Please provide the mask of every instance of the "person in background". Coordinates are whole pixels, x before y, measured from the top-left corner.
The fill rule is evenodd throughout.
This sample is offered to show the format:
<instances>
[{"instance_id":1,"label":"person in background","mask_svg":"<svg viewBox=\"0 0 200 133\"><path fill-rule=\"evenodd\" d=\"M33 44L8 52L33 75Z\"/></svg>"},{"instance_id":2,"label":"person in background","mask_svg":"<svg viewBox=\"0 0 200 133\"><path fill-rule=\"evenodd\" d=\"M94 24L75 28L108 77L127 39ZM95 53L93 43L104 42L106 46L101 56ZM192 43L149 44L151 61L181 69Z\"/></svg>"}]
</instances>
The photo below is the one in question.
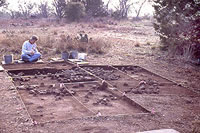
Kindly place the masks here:
<instances>
[{"instance_id":1,"label":"person in background","mask_svg":"<svg viewBox=\"0 0 200 133\"><path fill-rule=\"evenodd\" d=\"M24 42L22 48L22 53L21 57L23 61L28 62L33 62L38 60L41 56L40 52L38 52L37 48L36 41L38 41L38 37L34 35L30 38L30 39Z\"/></svg>"}]
</instances>

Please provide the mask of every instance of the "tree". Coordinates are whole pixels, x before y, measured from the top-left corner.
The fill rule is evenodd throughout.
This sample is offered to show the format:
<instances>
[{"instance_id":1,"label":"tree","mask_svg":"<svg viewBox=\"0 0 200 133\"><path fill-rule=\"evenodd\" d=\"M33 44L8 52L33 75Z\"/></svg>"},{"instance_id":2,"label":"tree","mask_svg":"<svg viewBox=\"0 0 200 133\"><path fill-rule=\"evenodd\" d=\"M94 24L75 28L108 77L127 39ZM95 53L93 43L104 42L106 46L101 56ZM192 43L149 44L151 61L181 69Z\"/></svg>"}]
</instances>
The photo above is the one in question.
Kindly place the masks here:
<instances>
[{"instance_id":1,"label":"tree","mask_svg":"<svg viewBox=\"0 0 200 133\"><path fill-rule=\"evenodd\" d=\"M80 20L80 18L84 16L85 12L85 8L83 4L80 2L71 2L67 3L67 6L65 10L65 14L66 18L70 19L72 21L76 21Z\"/></svg>"},{"instance_id":2,"label":"tree","mask_svg":"<svg viewBox=\"0 0 200 133\"><path fill-rule=\"evenodd\" d=\"M34 3L28 2L28 3L24 1L25 2L18 2L20 3L18 7L19 9L20 14L21 12L22 17L27 18L29 18L32 12L32 9L37 5Z\"/></svg>"},{"instance_id":3,"label":"tree","mask_svg":"<svg viewBox=\"0 0 200 133\"><path fill-rule=\"evenodd\" d=\"M200 58L200 51L199 47L200 43L200 12L199 14L200 8L200 2L197 0L176 0L178 1L172 0L155 0L155 4L154 7L155 11L155 15L154 16L157 21L158 22L154 23L154 27L160 37L161 41L163 45L171 50L179 51L182 55L186 55L186 58L189 59L196 56L195 52L199 54L195 57Z\"/></svg>"},{"instance_id":4,"label":"tree","mask_svg":"<svg viewBox=\"0 0 200 133\"><path fill-rule=\"evenodd\" d=\"M48 4L47 0L46 2L42 2L38 5L39 7L38 6L39 12L39 13L42 17L47 18L49 16L50 8L48 5Z\"/></svg>"},{"instance_id":5,"label":"tree","mask_svg":"<svg viewBox=\"0 0 200 133\"><path fill-rule=\"evenodd\" d=\"M143 0L141 4L140 5L139 1L134 4L138 4L139 6L139 8L134 7L136 6L131 6L133 7L136 14L136 19L138 19L142 8L147 1L148 0Z\"/></svg>"},{"instance_id":6,"label":"tree","mask_svg":"<svg viewBox=\"0 0 200 133\"><path fill-rule=\"evenodd\" d=\"M71 0L74 2L81 2L85 7L87 15L96 17L100 17L107 16L108 14L108 13L107 9L102 0ZM108 3L109 5L109 2Z\"/></svg>"},{"instance_id":7,"label":"tree","mask_svg":"<svg viewBox=\"0 0 200 133\"><path fill-rule=\"evenodd\" d=\"M134 4L129 2L131 1L129 0L119 0L119 4L116 8L115 6L116 10L113 15L114 15L114 17L119 19L123 19L128 17L128 12L130 11L130 7Z\"/></svg>"},{"instance_id":8,"label":"tree","mask_svg":"<svg viewBox=\"0 0 200 133\"><path fill-rule=\"evenodd\" d=\"M6 4L6 0L0 0L0 7L4 6Z\"/></svg>"},{"instance_id":9,"label":"tree","mask_svg":"<svg viewBox=\"0 0 200 133\"><path fill-rule=\"evenodd\" d=\"M66 1L64 0L53 0L53 5L55 9L55 15L60 19L64 17L65 15L65 9L67 5Z\"/></svg>"}]
</instances>

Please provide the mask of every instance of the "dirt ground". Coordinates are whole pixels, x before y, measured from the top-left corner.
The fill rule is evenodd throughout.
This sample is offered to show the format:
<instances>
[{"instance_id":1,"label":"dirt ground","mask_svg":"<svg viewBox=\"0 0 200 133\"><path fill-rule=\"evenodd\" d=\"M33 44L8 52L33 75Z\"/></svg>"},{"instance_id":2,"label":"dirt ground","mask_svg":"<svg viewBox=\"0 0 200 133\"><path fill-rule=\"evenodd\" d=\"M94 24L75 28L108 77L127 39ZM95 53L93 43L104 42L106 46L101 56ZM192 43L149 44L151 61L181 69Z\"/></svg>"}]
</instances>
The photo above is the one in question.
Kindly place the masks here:
<instances>
[{"instance_id":1,"label":"dirt ground","mask_svg":"<svg viewBox=\"0 0 200 133\"><path fill-rule=\"evenodd\" d=\"M101 27L94 26L94 23L76 23L60 25L56 26L52 25L47 26L49 31L57 31L67 33L73 32L74 34L84 30L90 36L94 38L100 38L112 42L106 53L102 55L92 54L88 54L87 60L94 65L132 65L140 66L151 72L166 78L177 83L180 88L178 90L172 90L173 94L166 94L164 90L160 95L136 94L126 94L133 100L152 112L145 114L137 113L141 111L136 110L134 114L118 115L94 116L86 112L84 116L78 114L76 118L72 116L67 118L57 115L58 120L48 121L42 120L33 124L30 114L30 108L27 108L27 99L31 100L30 96L24 100L23 96L26 92L20 93L22 92L16 90L13 83L5 72L0 72L0 132L6 133L37 132L72 132L77 133L81 132L92 133L132 133L140 131L167 128L172 128L182 133L190 133L196 127L200 127L200 95L199 97L200 89L200 74L199 67L184 61L178 57L169 57L167 51L159 51L159 39L154 30L151 21L146 21L132 22L122 21L115 25L106 24L100 21ZM20 30L21 26L13 26L8 23L2 22L0 32L7 30ZM32 31L42 28L37 25L25 27L26 29ZM49 100L50 104L56 108L54 101ZM77 107L77 113L84 112L84 110L80 111ZM166 92L174 88L165 88ZM192 94L187 92L192 90ZM64 106L64 102L59 104ZM44 57L44 60L48 58L50 57ZM0 37L4 34L0 33ZM69 98L66 102L70 102ZM40 103L39 98L37 103ZM37 115L38 111L34 114ZM35 113L33 111L31 115Z\"/></svg>"}]
</instances>

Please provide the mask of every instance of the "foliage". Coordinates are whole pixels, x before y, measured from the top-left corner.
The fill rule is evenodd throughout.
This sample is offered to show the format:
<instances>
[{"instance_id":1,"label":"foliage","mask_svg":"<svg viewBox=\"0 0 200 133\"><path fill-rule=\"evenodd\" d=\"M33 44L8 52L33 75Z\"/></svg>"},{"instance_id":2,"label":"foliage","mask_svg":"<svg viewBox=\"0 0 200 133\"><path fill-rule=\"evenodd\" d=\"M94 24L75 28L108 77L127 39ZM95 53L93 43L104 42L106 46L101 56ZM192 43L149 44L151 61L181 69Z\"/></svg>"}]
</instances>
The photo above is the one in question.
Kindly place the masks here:
<instances>
[{"instance_id":1,"label":"foliage","mask_svg":"<svg viewBox=\"0 0 200 133\"><path fill-rule=\"evenodd\" d=\"M83 4L80 2L69 2L66 7L65 12L66 18L70 19L72 21L76 21L80 20L80 18L84 16L85 12L85 8Z\"/></svg>"},{"instance_id":2,"label":"foliage","mask_svg":"<svg viewBox=\"0 0 200 133\"><path fill-rule=\"evenodd\" d=\"M0 7L5 5L6 4L6 0L0 0Z\"/></svg>"},{"instance_id":3,"label":"foliage","mask_svg":"<svg viewBox=\"0 0 200 133\"><path fill-rule=\"evenodd\" d=\"M115 6L116 10L116 11L112 13L112 17L114 17L116 19L123 19L128 17L128 13L130 10L130 8L133 3L130 3L130 0L119 0L119 4L116 8Z\"/></svg>"},{"instance_id":4,"label":"foliage","mask_svg":"<svg viewBox=\"0 0 200 133\"><path fill-rule=\"evenodd\" d=\"M67 4L65 0L53 0L53 4L52 4L55 9L55 13L54 14L60 19L64 17L65 15L65 11Z\"/></svg>"},{"instance_id":5,"label":"foliage","mask_svg":"<svg viewBox=\"0 0 200 133\"><path fill-rule=\"evenodd\" d=\"M29 18L32 12L32 9L37 5L35 3L27 2L25 1L20 3L18 9L19 7L19 12L17 13L20 13L22 17L27 18Z\"/></svg>"},{"instance_id":6,"label":"foliage","mask_svg":"<svg viewBox=\"0 0 200 133\"><path fill-rule=\"evenodd\" d=\"M155 15L154 16L157 21L154 25L155 30L157 31L160 37L161 41L161 43L169 48L174 49L180 53L187 56L192 57L196 56L195 55L198 51L197 47L199 47L200 43L200 2L197 0L155 0L155 4L154 7L155 11Z\"/></svg>"},{"instance_id":7,"label":"foliage","mask_svg":"<svg viewBox=\"0 0 200 133\"><path fill-rule=\"evenodd\" d=\"M92 16L99 17L103 17L108 15L108 13L105 7L103 2L101 1L103 0L86 0L85 5L86 10L87 14L91 14Z\"/></svg>"},{"instance_id":8,"label":"foliage","mask_svg":"<svg viewBox=\"0 0 200 133\"><path fill-rule=\"evenodd\" d=\"M47 2L42 2L38 5L39 13L42 17L47 18L49 15L50 11L50 7L48 6L48 2L46 1Z\"/></svg>"},{"instance_id":9,"label":"foliage","mask_svg":"<svg viewBox=\"0 0 200 133\"><path fill-rule=\"evenodd\" d=\"M107 9L102 0L71 0L71 2L80 2L84 5L87 15L95 17L103 17L108 16L108 12ZM109 3L110 2L108 2L107 7Z\"/></svg>"}]
</instances>

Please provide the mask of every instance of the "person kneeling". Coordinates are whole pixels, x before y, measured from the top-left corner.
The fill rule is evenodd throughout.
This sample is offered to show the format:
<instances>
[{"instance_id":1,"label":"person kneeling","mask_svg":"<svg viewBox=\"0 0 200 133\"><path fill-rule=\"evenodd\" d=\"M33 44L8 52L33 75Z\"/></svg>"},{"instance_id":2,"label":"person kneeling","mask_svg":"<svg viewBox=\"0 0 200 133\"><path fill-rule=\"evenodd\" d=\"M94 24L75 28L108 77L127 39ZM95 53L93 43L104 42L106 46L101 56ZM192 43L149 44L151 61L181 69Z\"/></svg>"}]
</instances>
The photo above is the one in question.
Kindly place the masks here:
<instances>
[{"instance_id":1,"label":"person kneeling","mask_svg":"<svg viewBox=\"0 0 200 133\"><path fill-rule=\"evenodd\" d=\"M25 41L22 47L22 53L21 57L23 61L28 62L33 62L38 60L41 56L40 52L38 52L36 42L38 39L38 37L36 36L32 36L29 40Z\"/></svg>"}]
</instances>

